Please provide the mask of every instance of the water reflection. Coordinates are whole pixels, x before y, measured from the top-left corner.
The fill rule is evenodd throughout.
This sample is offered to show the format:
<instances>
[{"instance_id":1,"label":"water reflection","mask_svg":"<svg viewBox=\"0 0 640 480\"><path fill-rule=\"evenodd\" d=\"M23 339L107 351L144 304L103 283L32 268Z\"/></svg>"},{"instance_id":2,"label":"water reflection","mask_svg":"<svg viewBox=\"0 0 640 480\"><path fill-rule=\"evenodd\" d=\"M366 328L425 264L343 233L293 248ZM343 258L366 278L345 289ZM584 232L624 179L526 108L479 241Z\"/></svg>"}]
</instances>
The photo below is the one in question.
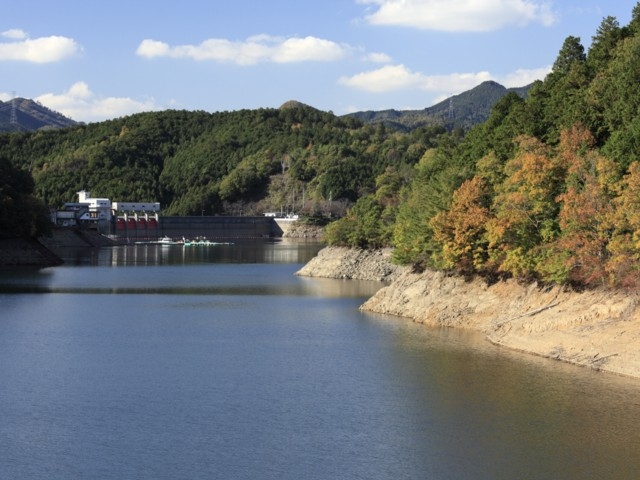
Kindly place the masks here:
<instances>
[{"instance_id":1,"label":"water reflection","mask_svg":"<svg viewBox=\"0 0 640 480\"><path fill-rule=\"evenodd\" d=\"M635 427L640 420L640 384L637 380L599 372L494 346L487 342L482 333L455 329L426 327L393 317L370 315L371 321L393 334L395 347L385 368L407 395L412 415L429 428L429 432L414 432L416 442L429 445L423 455L442 470L434 473L434 478L634 478L640 462L629 458L640 450L640 431Z\"/></svg>"},{"instance_id":2,"label":"water reflection","mask_svg":"<svg viewBox=\"0 0 640 480\"><path fill-rule=\"evenodd\" d=\"M68 264L54 268L25 270L21 269L0 271L0 293L38 293L128 295L216 295L245 296L302 296L324 298L368 298L384 285L378 282L299 277L293 274L303 265L296 261L306 257L315 251L318 245L306 245L301 249L294 245L280 244L264 245L258 253L250 253L250 248L230 249L226 252L218 252L217 262L209 256L207 262L189 261L180 247L162 247L154 245L145 245L102 249L84 261L79 267ZM269 259L259 263L256 258Z\"/></svg>"},{"instance_id":3,"label":"water reflection","mask_svg":"<svg viewBox=\"0 0 640 480\"><path fill-rule=\"evenodd\" d=\"M223 242L205 245L171 245L143 244L120 246L90 250L84 249L62 249L59 253L67 265L116 266L145 265L167 265L209 263L305 263L315 256L323 246L322 242L293 239L257 239L228 242Z\"/></svg>"}]
</instances>

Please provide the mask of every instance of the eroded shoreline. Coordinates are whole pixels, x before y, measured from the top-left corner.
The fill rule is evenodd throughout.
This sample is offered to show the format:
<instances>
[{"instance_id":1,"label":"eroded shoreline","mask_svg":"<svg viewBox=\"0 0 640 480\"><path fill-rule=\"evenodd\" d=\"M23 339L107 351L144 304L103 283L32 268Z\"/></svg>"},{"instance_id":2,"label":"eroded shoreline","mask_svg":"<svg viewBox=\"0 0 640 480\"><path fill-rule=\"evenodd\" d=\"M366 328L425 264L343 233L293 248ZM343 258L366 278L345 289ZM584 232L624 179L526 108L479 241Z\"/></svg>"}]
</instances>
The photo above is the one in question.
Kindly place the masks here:
<instances>
[{"instance_id":1,"label":"eroded shoreline","mask_svg":"<svg viewBox=\"0 0 640 480\"><path fill-rule=\"evenodd\" d=\"M475 329L483 333L489 342L515 350L616 374L640 378L640 312L638 294L618 291L600 290L579 293L560 287L542 288L535 284L524 285L512 280L498 282L490 286L480 280L467 281L460 277L432 271L413 273L406 267L398 267L391 263L390 251L368 251L334 247L326 247L296 274L303 276L379 280L388 283L359 308L365 311L405 317L426 325Z\"/></svg>"}]
</instances>

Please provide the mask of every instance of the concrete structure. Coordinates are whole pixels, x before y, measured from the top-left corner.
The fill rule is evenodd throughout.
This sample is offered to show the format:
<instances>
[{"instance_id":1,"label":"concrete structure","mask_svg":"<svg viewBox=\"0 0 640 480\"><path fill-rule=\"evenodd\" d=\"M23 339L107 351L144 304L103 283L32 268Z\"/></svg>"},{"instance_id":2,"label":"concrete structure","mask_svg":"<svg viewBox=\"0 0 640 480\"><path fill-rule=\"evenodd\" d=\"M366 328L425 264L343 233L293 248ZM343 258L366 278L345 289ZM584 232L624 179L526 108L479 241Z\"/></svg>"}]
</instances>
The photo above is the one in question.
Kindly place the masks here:
<instances>
[{"instance_id":1,"label":"concrete structure","mask_svg":"<svg viewBox=\"0 0 640 480\"><path fill-rule=\"evenodd\" d=\"M110 221L111 217L111 203L109 199L105 198L90 198L90 192L86 191L81 191L77 193L79 198L78 202L79 204L88 206L88 211L84 216L79 219L83 220L106 221Z\"/></svg>"},{"instance_id":2,"label":"concrete structure","mask_svg":"<svg viewBox=\"0 0 640 480\"><path fill-rule=\"evenodd\" d=\"M100 233L106 235L122 233L115 230L130 230L133 237L150 238L157 238L157 227L160 209L160 203L154 202L112 202L106 198L92 198L89 191L78 191L78 202L65 204L63 209L56 211L52 216L53 222L58 226L66 227L79 226L96 230ZM122 235L126 238L130 235Z\"/></svg>"},{"instance_id":3,"label":"concrete structure","mask_svg":"<svg viewBox=\"0 0 640 480\"><path fill-rule=\"evenodd\" d=\"M245 217L201 216L189 216L185 217L160 217L159 233L163 236L167 236L175 239L204 237L211 240L225 239L254 238L282 236L282 231L272 217L258 216Z\"/></svg>"},{"instance_id":4,"label":"concrete structure","mask_svg":"<svg viewBox=\"0 0 640 480\"><path fill-rule=\"evenodd\" d=\"M95 230L119 242L153 241L165 236L175 239L194 239L202 237L212 240L217 239L243 239L269 237L280 237L298 217L278 218L274 215L244 217L204 216L164 217L160 216L160 204L156 202L112 202L106 198L93 198L88 191L78 191L79 203L66 203L64 209L55 212L54 222L59 226L81 226Z\"/></svg>"}]
</instances>

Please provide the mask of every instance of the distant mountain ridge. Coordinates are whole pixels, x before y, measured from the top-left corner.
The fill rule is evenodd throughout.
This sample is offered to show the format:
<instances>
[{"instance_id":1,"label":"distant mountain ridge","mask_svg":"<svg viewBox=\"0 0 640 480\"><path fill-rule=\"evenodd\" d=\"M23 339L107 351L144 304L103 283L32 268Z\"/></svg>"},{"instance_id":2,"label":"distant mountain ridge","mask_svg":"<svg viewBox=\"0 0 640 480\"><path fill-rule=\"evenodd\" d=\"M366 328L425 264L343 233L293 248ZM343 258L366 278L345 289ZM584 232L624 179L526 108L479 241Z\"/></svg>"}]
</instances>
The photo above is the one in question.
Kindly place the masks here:
<instances>
[{"instance_id":1,"label":"distant mountain ridge","mask_svg":"<svg viewBox=\"0 0 640 480\"><path fill-rule=\"evenodd\" d=\"M381 123L388 127L405 132L424 126L443 125L450 129L457 128L467 129L485 121L488 117L494 104L507 93L514 92L525 99L532 85L516 88L507 88L493 81L486 81L472 89L446 99L433 106L418 110L400 110L364 111L351 113L343 116L356 118L364 123ZM6 102L0 101L0 132L33 131L45 128L62 128L78 125L79 123L30 99L17 98ZM288 101L280 108L292 108L305 105L295 101Z\"/></svg>"},{"instance_id":2,"label":"distant mountain ridge","mask_svg":"<svg viewBox=\"0 0 640 480\"><path fill-rule=\"evenodd\" d=\"M366 123L382 123L389 127L404 131L409 131L422 126L444 125L450 128L458 128L467 129L475 125L482 123L488 118L492 108L498 100L510 92L514 92L525 99L532 84L517 88L507 88L493 81L486 81L472 89L446 99L430 107L420 110L401 110L365 111L352 113L345 116L354 117Z\"/></svg>"},{"instance_id":3,"label":"distant mountain ridge","mask_svg":"<svg viewBox=\"0 0 640 480\"><path fill-rule=\"evenodd\" d=\"M77 122L57 112L52 110L33 100L22 98L16 98L6 102L0 101L0 132L30 131L34 131L45 128L62 128L77 125Z\"/></svg>"}]
</instances>

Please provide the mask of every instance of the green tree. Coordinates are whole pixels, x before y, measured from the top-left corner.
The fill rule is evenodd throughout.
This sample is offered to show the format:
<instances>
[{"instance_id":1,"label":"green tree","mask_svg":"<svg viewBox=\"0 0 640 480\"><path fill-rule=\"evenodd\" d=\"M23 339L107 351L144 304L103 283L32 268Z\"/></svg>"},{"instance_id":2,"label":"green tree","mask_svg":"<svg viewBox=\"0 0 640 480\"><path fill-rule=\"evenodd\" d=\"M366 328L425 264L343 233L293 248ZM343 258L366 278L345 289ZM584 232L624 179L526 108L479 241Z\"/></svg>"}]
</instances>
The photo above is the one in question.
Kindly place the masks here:
<instances>
[{"instance_id":1,"label":"green tree","mask_svg":"<svg viewBox=\"0 0 640 480\"><path fill-rule=\"evenodd\" d=\"M569 36L565 40L553 65L551 75L556 76L562 76L568 74L575 64L583 64L586 60L586 55L580 39L579 37Z\"/></svg>"},{"instance_id":2,"label":"green tree","mask_svg":"<svg viewBox=\"0 0 640 480\"><path fill-rule=\"evenodd\" d=\"M640 122L637 115L640 110L640 92L637 87L640 81L640 35L628 39L620 44L616 50L614 58L609 61L606 70L596 77L589 90L592 108L599 115L592 121L599 126L598 138L603 142L602 153L624 167L628 166L631 162L640 160Z\"/></svg>"},{"instance_id":3,"label":"green tree","mask_svg":"<svg viewBox=\"0 0 640 480\"><path fill-rule=\"evenodd\" d=\"M622 30L616 18L611 16L606 16L603 20L592 38L592 42L589 48L587 58L587 63L590 69L594 72L601 71L605 69L608 63L613 57L616 48L623 35Z\"/></svg>"},{"instance_id":4,"label":"green tree","mask_svg":"<svg viewBox=\"0 0 640 480\"><path fill-rule=\"evenodd\" d=\"M46 235L51 232L51 222L49 218L48 211L42 202L38 200L32 195L34 187L33 179L27 172L14 168L7 159L0 157L0 238L9 238L32 237Z\"/></svg>"},{"instance_id":5,"label":"green tree","mask_svg":"<svg viewBox=\"0 0 640 480\"><path fill-rule=\"evenodd\" d=\"M389 241L390 233L381 220L383 211L383 207L378 203L372 195L361 197L347 213L345 217L330 224L326 228L326 239L329 244L347 246L361 248L380 248L388 245Z\"/></svg>"},{"instance_id":6,"label":"green tree","mask_svg":"<svg viewBox=\"0 0 640 480\"><path fill-rule=\"evenodd\" d=\"M403 264L430 265L434 256L439 250L439 246L433 238L433 231L429 220L439 213L448 209L455 191L465 179L473 177L473 165L464 163L464 157L455 154L455 148L440 148L430 149L425 153L417 166L411 184L404 190L401 203L398 208L395 225L393 231L394 259Z\"/></svg>"}]
</instances>

